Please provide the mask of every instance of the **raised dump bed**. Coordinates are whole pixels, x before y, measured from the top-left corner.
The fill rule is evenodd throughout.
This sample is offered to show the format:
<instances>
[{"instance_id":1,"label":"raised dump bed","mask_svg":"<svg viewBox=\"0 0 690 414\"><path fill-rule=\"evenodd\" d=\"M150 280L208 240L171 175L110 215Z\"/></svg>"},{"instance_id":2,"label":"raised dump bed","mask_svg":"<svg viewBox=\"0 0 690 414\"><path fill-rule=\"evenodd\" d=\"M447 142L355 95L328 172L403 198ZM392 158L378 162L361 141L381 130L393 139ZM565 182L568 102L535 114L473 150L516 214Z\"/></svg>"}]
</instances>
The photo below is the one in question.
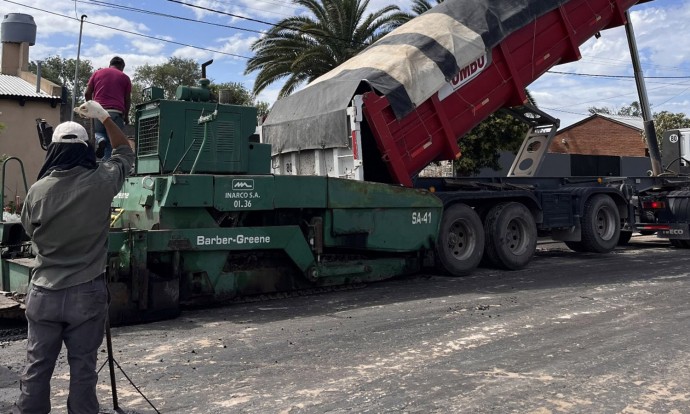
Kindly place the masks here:
<instances>
[{"instance_id":1,"label":"raised dump bed","mask_svg":"<svg viewBox=\"0 0 690 414\"><path fill-rule=\"evenodd\" d=\"M412 186L411 178L433 161L451 160L461 156L456 140L499 109L526 104L525 87L555 65L580 59L579 46L602 30L624 24L626 11L638 1L632 0L581 0L559 1L529 0L513 1L447 0L426 13L400 27L349 61L317 79L304 89L275 103L263 127L263 140L272 145L273 172L281 174L336 176Z\"/></svg>"}]
</instances>

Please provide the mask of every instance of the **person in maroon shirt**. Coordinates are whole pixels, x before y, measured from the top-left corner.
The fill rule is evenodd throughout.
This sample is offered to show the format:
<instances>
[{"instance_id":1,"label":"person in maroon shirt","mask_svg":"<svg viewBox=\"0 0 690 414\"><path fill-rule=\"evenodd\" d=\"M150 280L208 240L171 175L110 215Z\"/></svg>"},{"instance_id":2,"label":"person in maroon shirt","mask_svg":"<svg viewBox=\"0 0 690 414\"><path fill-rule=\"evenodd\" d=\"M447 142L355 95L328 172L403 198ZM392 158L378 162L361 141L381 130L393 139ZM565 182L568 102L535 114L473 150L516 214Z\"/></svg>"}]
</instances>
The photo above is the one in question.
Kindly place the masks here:
<instances>
[{"instance_id":1,"label":"person in maroon shirt","mask_svg":"<svg viewBox=\"0 0 690 414\"><path fill-rule=\"evenodd\" d=\"M93 100L99 103L109 114L111 118L120 129L124 129L124 125L128 123L129 111L131 103L131 82L129 77L124 73L125 63L121 57L115 56L111 60L108 68L98 69L89 79L85 95L86 101ZM96 156L104 161L110 158L112 150L105 127L100 121L94 118L94 133L96 141Z\"/></svg>"}]
</instances>

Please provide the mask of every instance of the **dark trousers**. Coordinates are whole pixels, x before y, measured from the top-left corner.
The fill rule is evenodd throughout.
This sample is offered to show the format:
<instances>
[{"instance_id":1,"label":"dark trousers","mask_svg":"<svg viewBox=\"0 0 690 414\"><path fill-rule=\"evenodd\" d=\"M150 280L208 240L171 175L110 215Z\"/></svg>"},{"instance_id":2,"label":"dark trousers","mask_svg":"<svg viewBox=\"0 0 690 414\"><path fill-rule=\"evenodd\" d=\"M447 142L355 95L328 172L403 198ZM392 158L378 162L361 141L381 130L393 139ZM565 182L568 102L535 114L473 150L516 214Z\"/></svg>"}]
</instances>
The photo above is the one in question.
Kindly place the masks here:
<instances>
[{"instance_id":1,"label":"dark trousers","mask_svg":"<svg viewBox=\"0 0 690 414\"><path fill-rule=\"evenodd\" d=\"M106 161L111 158L112 152L112 147L104 125L97 119L94 119L94 136L95 134L96 146L101 140L105 140L105 151L102 160ZM108 111L111 118L118 127L123 131L125 126L125 121L122 114L116 111Z\"/></svg>"},{"instance_id":2,"label":"dark trousers","mask_svg":"<svg viewBox=\"0 0 690 414\"><path fill-rule=\"evenodd\" d=\"M69 414L94 414L98 412L99 406L96 391L98 376L96 372L97 352L103 340L105 320L108 306L108 296L105 278L101 275L92 281L62 290L50 290L35 286L30 289L26 301L26 317L28 322L27 364L20 378L21 393L14 409L14 413L30 414L47 413L51 411L50 394L50 382L63 341L67 349L67 355L70 368L70 381L67 405Z\"/></svg>"}]
</instances>

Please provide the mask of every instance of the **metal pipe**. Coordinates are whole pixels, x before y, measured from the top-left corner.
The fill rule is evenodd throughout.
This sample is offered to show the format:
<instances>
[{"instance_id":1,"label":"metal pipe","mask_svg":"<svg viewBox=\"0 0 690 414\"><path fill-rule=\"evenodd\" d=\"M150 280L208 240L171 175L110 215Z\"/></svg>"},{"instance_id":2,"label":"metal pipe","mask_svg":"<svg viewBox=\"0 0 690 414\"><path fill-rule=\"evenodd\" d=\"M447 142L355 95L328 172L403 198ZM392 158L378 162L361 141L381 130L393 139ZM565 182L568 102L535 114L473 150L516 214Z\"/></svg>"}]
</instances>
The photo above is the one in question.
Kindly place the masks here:
<instances>
[{"instance_id":1,"label":"metal pipe","mask_svg":"<svg viewBox=\"0 0 690 414\"><path fill-rule=\"evenodd\" d=\"M40 85L41 83L41 76L42 62L38 60L37 64L36 83L36 93L40 93L41 91Z\"/></svg>"},{"instance_id":2,"label":"metal pipe","mask_svg":"<svg viewBox=\"0 0 690 414\"><path fill-rule=\"evenodd\" d=\"M80 30L79 35L77 56L76 61L75 68L74 83L72 101L72 108L70 111L70 121L73 121L74 117L74 111L72 110L76 105L76 97L78 93L78 74L80 54L82 36L84 19L88 16L86 15L82 15L80 21Z\"/></svg>"},{"instance_id":3,"label":"metal pipe","mask_svg":"<svg viewBox=\"0 0 690 414\"><path fill-rule=\"evenodd\" d=\"M635 78L643 119L644 131L649 152L653 176L658 176L663 172L660 153L649 102L646 89L643 73L641 66L633 28L629 12L626 10L625 15L626 19L625 28L633 66Z\"/></svg>"},{"instance_id":4,"label":"metal pipe","mask_svg":"<svg viewBox=\"0 0 690 414\"><path fill-rule=\"evenodd\" d=\"M198 124L204 124L204 134L203 139L190 172L190 174L194 174L196 170L197 164L200 158L201 158L201 154L204 149L208 136L208 123L216 119L218 112L217 108L212 113L206 116L201 116L198 121Z\"/></svg>"},{"instance_id":5,"label":"metal pipe","mask_svg":"<svg viewBox=\"0 0 690 414\"><path fill-rule=\"evenodd\" d=\"M113 410L119 410L116 381L114 367L114 358L113 354L112 341L109 316L106 314L105 328L106 340L106 344L108 356L108 361L110 374L111 388L113 403Z\"/></svg>"}]
</instances>

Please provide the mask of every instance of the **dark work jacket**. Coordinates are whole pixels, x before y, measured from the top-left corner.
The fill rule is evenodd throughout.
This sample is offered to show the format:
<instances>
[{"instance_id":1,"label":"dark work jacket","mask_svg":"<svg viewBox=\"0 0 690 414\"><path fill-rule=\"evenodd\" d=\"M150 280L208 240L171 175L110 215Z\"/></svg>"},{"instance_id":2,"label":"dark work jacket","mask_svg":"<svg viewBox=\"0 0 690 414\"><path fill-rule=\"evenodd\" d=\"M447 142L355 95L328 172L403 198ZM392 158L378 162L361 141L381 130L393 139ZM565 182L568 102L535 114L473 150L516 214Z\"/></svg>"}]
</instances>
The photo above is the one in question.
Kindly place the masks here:
<instances>
[{"instance_id":1,"label":"dark work jacket","mask_svg":"<svg viewBox=\"0 0 690 414\"><path fill-rule=\"evenodd\" d=\"M129 146L124 145L115 149L111 159L98 165L97 169L89 169L79 166L64 171L54 171L31 186L23 206L21 218L25 231L32 238L32 247L36 257L36 261L32 276L32 284L49 289L62 289L90 281L105 271L106 266L110 217L110 206L114 197L120 190L134 162L134 153Z\"/></svg>"}]
</instances>

